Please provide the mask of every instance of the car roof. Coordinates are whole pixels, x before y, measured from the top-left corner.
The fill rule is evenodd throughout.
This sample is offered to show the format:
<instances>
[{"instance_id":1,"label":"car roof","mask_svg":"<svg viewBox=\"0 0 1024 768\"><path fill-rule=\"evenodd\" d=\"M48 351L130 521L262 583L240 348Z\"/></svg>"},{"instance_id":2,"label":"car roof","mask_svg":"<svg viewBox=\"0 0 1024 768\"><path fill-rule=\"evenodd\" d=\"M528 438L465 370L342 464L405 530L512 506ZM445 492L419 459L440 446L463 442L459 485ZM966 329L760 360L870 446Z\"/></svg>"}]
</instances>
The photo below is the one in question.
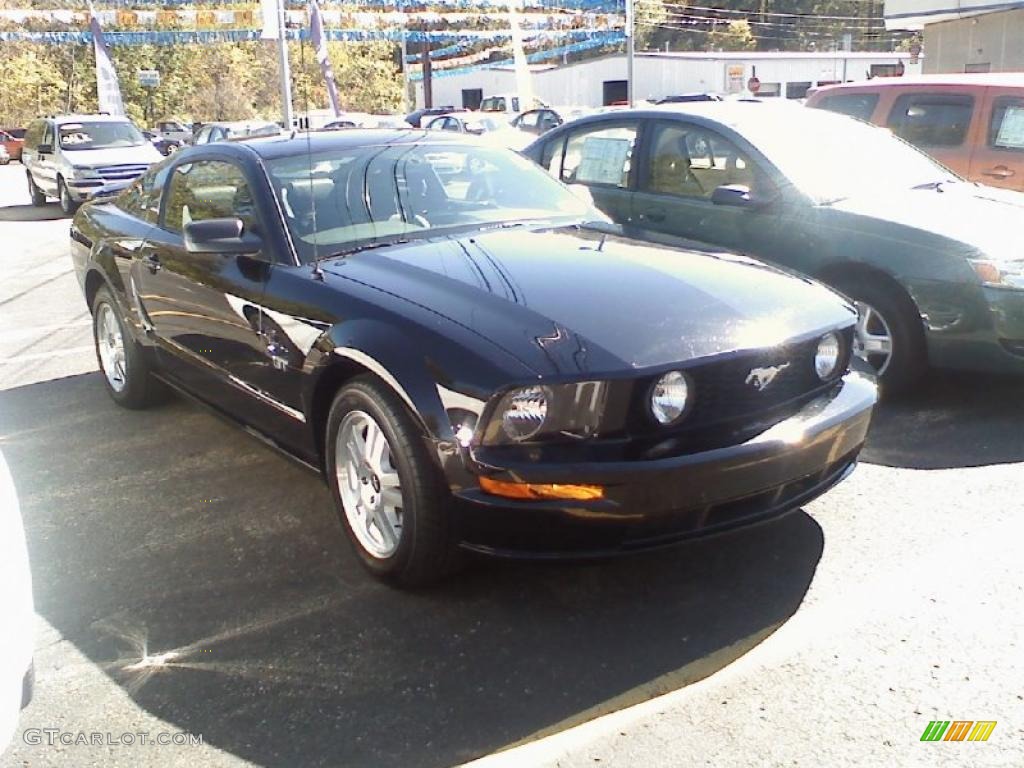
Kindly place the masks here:
<instances>
[{"instance_id":1,"label":"car roof","mask_svg":"<svg viewBox=\"0 0 1024 768\"><path fill-rule=\"evenodd\" d=\"M1008 72L1006 73L972 73L932 74L886 78L875 78L870 80L824 86L820 87L817 92L832 92L842 90L861 88L887 88L938 85L1012 86L1024 87L1024 72Z\"/></svg>"},{"instance_id":2,"label":"car roof","mask_svg":"<svg viewBox=\"0 0 1024 768\"><path fill-rule=\"evenodd\" d=\"M131 122L128 117L123 116L104 114L64 114L51 117L56 124L73 123L114 122Z\"/></svg>"},{"instance_id":3,"label":"car roof","mask_svg":"<svg viewBox=\"0 0 1024 768\"><path fill-rule=\"evenodd\" d=\"M291 133L279 136L254 138L247 141L242 145L266 159L272 159L310 153L365 147L378 147L382 145L417 144L490 146L473 137L468 137L458 133L430 131L423 129L381 128L369 129L355 128L344 131Z\"/></svg>"}]
</instances>

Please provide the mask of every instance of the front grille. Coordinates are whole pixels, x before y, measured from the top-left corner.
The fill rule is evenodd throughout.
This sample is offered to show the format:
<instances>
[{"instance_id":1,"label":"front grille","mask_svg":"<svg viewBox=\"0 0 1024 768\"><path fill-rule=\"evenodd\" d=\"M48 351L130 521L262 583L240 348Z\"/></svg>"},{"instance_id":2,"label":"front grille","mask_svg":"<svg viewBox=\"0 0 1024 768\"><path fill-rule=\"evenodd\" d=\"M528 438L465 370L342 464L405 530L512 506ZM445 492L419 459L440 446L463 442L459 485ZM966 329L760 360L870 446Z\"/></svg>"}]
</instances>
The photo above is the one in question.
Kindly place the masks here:
<instances>
[{"instance_id":1,"label":"front grille","mask_svg":"<svg viewBox=\"0 0 1024 768\"><path fill-rule=\"evenodd\" d=\"M96 168L96 171L101 178L106 181L131 181L140 176L148 170L149 164L121 164Z\"/></svg>"}]
</instances>

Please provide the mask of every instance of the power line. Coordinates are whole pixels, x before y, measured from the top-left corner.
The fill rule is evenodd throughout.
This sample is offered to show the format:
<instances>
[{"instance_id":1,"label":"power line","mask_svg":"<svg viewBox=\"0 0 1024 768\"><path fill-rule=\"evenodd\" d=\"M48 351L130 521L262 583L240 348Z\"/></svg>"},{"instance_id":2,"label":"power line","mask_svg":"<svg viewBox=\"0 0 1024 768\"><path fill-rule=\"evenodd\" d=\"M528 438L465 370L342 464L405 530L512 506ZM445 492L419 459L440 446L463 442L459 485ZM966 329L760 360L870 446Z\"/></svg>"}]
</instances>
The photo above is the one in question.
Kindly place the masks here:
<instances>
[{"instance_id":1,"label":"power line","mask_svg":"<svg viewBox=\"0 0 1024 768\"><path fill-rule=\"evenodd\" d=\"M842 20L861 21L871 18L863 15L855 16L838 16L811 14L798 14L775 12L764 12L749 10L740 10L681 4L677 3L658 3L651 0L638 0L635 7L656 10L663 8L679 8L690 11L706 11L725 14L762 17L790 18L811 20L818 19L844 21Z\"/></svg>"},{"instance_id":2,"label":"power line","mask_svg":"<svg viewBox=\"0 0 1024 768\"><path fill-rule=\"evenodd\" d=\"M844 24L831 24L824 22L785 23L779 22L762 22L749 19L722 19L713 17L669 12L665 15L671 20L686 23L713 23L726 24L735 21L745 21L750 25L788 29L834 29L880 31L884 30L884 23L881 19L879 24L856 25ZM637 23L643 26L649 25L641 20ZM860 19L864 22L868 19Z\"/></svg>"}]
</instances>

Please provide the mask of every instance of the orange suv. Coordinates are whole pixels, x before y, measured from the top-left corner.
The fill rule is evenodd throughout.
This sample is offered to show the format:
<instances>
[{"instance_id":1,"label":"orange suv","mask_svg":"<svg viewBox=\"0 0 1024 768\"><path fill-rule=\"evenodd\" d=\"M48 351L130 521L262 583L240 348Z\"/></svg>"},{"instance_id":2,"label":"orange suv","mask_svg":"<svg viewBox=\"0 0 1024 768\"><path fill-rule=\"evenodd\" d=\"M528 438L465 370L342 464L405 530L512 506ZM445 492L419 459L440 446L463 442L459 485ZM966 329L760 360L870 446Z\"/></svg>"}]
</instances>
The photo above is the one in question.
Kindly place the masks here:
<instances>
[{"instance_id":1,"label":"orange suv","mask_svg":"<svg viewBox=\"0 0 1024 768\"><path fill-rule=\"evenodd\" d=\"M1002 74L970 74L928 75L911 78L876 79L871 81L830 86L816 91L807 99L807 106L843 113L891 129L895 134L929 154L948 167L971 181L1024 192L1024 73Z\"/></svg>"}]
</instances>

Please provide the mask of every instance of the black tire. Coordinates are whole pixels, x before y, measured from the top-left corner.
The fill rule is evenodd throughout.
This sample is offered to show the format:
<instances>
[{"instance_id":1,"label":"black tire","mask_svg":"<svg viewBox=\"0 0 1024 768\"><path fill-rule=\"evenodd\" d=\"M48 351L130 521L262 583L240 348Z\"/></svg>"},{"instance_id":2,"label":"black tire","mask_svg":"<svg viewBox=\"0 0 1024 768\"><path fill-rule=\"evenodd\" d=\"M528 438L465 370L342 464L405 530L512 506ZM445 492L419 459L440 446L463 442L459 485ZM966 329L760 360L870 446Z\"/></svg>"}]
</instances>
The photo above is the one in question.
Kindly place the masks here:
<instances>
[{"instance_id":1,"label":"black tire","mask_svg":"<svg viewBox=\"0 0 1024 768\"><path fill-rule=\"evenodd\" d=\"M62 212L67 215L72 215L77 211L79 204L72 199L66 184L62 177L58 177L58 198Z\"/></svg>"},{"instance_id":2,"label":"black tire","mask_svg":"<svg viewBox=\"0 0 1024 768\"><path fill-rule=\"evenodd\" d=\"M338 392L331 407L325 431L326 478L345 532L355 552L366 569L378 578L403 587L422 587L436 582L453 571L459 562L458 550L455 544L449 507L451 500L439 469L431 460L424 443L422 430L404 403L374 376L364 375L348 381ZM402 524L397 546L391 555L383 557L374 555L362 544L353 530L343 503L337 469L337 436L345 417L355 411L361 411L375 420L386 438L392 462L400 480Z\"/></svg>"},{"instance_id":3,"label":"black tire","mask_svg":"<svg viewBox=\"0 0 1024 768\"><path fill-rule=\"evenodd\" d=\"M911 391L927 367L927 356L923 324L914 304L908 295L897 286L883 280L864 276L858 276L837 281L835 287L856 302L862 302L870 306L881 315L890 332L891 342L891 357L888 365L878 379L883 396L890 397L903 395Z\"/></svg>"},{"instance_id":4,"label":"black tire","mask_svg":"<svg viewBox=\"0 0 1024 768\"><path fill-rule=\"evenodd\" d=\"M94 345L103 381L110 396L117 404L130 409L142 409L157 403L165 397L166 389L162 383L153 377L151 368L142 349L128 329L118 305L107 286L103 286L97 292L92 303ZM112 384L106 373L103 356L100 350L100 325L104 318L104 314L106 307L112 312L120 331L124 351L123 374L123 386L119 389Z\"/></svg>"},{"instance_id":5,"label":"black tire","mask_svg":"<svg viewBox=\"0 0 1024 768\"><path fill-rule=\"evenodd\" d=\"M28 187L32 205L38 207L40 207L46 204L46 195L38 187L35 183L30 171L26 173L27 177Z\"/></svg>"}]
</instances>

